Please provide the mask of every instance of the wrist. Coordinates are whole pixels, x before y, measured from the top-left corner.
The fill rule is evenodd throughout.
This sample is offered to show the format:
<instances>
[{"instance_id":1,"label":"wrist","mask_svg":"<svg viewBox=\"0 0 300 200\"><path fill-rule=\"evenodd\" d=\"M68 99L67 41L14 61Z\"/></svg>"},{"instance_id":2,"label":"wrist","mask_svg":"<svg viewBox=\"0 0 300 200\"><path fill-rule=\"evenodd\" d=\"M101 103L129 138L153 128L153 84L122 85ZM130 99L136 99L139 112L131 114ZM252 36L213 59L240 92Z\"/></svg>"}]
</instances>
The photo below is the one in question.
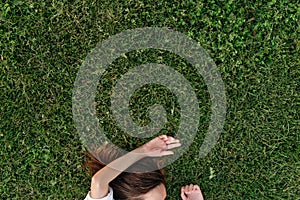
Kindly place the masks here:
<instances>
[{"instance_id":1,"label":"wrist","mask_svg":"<svg viewBox=\"0 0 300 200\"><path fill-rule=\"evenodd\" d=\"M130 152L133 153L135 155L136 155L142 159L142 158L147 157L147 153L144 147L144 145L137 148Z\"/></svg>"}]
</instances>

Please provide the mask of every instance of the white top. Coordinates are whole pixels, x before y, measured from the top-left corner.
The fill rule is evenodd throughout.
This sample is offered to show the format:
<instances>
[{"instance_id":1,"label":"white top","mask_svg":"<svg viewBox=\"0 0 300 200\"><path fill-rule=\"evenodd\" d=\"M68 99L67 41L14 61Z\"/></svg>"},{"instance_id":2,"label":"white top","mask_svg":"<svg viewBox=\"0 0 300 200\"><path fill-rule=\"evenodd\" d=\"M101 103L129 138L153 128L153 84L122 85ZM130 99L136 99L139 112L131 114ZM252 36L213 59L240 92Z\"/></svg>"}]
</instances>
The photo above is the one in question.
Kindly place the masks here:
<instances>
[{"instance_id":1,"label":"white top","mask_svg":"<svg viewBox=\"0 0 300 200\"><path fill-rule=\"evenodd\" d=\"M97 199L91 198L90 193L89 191L85 199L83 200L114 200L113 197L113 190L110 186L109 188L109 193L107 194L108 195L100 199Z\"/></svg>"}]
</instances>

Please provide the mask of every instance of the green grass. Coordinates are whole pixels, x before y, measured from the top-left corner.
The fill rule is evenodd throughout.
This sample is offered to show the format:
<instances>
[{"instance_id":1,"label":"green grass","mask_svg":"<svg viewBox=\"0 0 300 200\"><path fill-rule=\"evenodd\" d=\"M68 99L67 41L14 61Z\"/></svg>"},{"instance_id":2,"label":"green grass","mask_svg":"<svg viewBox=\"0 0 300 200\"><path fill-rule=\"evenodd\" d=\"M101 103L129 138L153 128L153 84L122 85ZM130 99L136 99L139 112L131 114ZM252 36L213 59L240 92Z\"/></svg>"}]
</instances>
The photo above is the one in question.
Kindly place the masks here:
<instances>
[{"instance_id":1,"label":"green grass","mask_svg":"<svg viewBox=\"0 0 300 200\"><path fill-rule=\"evenodd\" d=\"M295 1L218 1L184 1L185 3L172 3L168 1L74 1L70 3L66 1L5 1L0 4L0 138L0 195L2 199L83 199L89 189L89 180L81 166L84 157L80 154L83 149L72 118L72 91L77 72L87 55L98 43L123 30L149 26L166 27L182 32L198 42L210 55L216 63L225 84L228 106L225 126L218 143L205 159L198 159L198 151L206 132L210 114L209 95L201 78L195 74L191 66L179 57L164 51L148 50L127 54L127 59L119 58L111 66L100 83L97 95L97 111L103 126L108 132L109 137L117 144L131 149L138 143L120 131L112 120L108 107L112 84L124 73L134 66L147 62L159 62L173 67L185 76L191 83L201 104L201 122L198 133L189 151L167 168L168 189L169 199L179 199L179 189L182 184L199 183L206 199L300 199L299 123L300 90L299 41L299 7ZM160 103L166 107L169 121L163 132L174 133L178 126L179 107L175 97L165 88L150 84L136 93L132 101L132 111L138 114L133 116L136 122L147 123L148 115L144 110L154 103ZM171 110L174 106L175 111L172 116Z\"/></svg>"}]
</instances>

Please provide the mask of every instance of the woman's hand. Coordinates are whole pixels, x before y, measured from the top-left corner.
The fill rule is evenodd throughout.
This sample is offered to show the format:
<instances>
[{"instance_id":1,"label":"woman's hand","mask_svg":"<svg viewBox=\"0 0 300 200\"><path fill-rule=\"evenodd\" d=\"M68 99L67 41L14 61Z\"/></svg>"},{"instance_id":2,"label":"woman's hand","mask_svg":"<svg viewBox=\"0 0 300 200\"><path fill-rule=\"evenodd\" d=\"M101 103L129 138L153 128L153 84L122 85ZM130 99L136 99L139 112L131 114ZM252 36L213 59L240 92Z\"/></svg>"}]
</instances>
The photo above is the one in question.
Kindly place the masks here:
<instances>
[{"instance_id":1,"label":"woman's hand","mask_svg":"<svg viewBox=\"0 0 300 200\"><path fill-rule=\"evenodd\" d=\"M174 154L174 152L169 150L180 146L181 146L181 144L179 140L173 138L173 137L165 135L163 135L155 138L145 144L141 147L142 152L146 154L146 156L153 157L159 157L163 156L170 155Z\"/></svg>"}]
</instances>

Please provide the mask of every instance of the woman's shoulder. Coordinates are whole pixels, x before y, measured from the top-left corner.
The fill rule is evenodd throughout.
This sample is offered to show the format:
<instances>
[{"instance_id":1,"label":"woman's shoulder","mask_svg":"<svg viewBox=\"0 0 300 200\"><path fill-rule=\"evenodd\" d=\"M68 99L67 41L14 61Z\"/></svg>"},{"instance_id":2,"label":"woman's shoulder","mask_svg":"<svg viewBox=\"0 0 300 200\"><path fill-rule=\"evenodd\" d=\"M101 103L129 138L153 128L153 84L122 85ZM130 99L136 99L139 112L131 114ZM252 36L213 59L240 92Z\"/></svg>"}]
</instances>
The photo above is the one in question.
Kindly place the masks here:
<instances>
[{"instance_id":1,"label":"woman's shoulder","mask_svg":"<svg viewBox=\"0 0 300 200\"><path fill-rule=\"evenodd\" d=\"M89 191L85 199L83 200L114 200L113 197L113 190L110 186L109 188L109 193L107 194L108 195L100 199L97 199L91 198L90 193Z\"/></svg>"}]
</instances>

